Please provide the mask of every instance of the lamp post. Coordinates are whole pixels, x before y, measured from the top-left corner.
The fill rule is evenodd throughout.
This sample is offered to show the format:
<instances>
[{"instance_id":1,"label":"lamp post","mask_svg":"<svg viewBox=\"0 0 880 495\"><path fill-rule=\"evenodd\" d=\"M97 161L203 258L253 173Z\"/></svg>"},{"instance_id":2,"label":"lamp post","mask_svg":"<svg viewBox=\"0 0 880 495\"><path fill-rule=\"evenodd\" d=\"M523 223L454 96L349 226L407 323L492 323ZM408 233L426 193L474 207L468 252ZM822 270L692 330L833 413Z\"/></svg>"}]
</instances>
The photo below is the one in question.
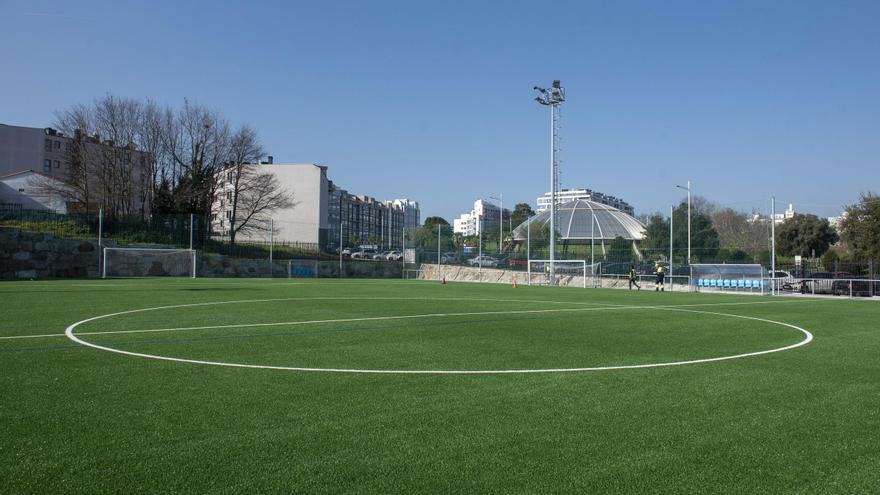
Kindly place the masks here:
<instances>
[{"instance_id":1,"label":"lamp post","mask_svg":"<svg viewBox=\"0 0 880 495\"><path fill-rule=\"evenodd\" d=\"M559 144L558 140L559 106L565 99L565 93L559 80L554 80L550 89L537 86L533 88L541 94L534 99L542 105L550 107L551 112L550 157L551 212L550 219L550 283L555 285L555 260L556 232L555 227L557 187L558 183L558 158Z\"/></svg>"},{"instance_id":2,"label":"lamp post","mask_svg":"<svg viewBox=\"0 0 880 495\"><path fill-rule=\"evenodd\" d=\"M691 183L688 179L686 188L680 185L676 185L676 187L682 189L686 190L688 194L687 199L687 226L688 234L687 257L687 262L689 266L691 263Z\"/></svg>"}]
</instances>

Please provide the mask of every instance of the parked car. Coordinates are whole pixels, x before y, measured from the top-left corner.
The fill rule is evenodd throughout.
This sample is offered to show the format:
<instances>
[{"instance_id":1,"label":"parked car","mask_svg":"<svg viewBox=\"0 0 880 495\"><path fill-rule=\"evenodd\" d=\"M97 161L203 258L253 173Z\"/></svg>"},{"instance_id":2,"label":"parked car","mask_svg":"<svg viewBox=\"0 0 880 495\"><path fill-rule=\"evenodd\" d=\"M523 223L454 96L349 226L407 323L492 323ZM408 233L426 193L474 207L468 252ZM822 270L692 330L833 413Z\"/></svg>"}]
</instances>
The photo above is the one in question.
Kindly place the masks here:
<instances>
[{"instance_id":1,"label":"parked car","mask_svg":"<svg viewBox=\"0 0 880 495\"><path fill-rule=\"evenodd\" d=\"M441 255L441 263L452 264L461 262L457 253L452 252L448 252Z\"/></svg>"},{"instance_id":2,"label":"parked car","mask_svg":"<svg viewBox=\"0 0 880 495\"><path fill-rule=\"evenodd\" d=\"M852 279L850 280L834 280L832 283L832 294L840 296L869 297L880 294L877 289L880 284L867 280Z\"/></svg>"},{"instance_id":3,"label":"parked car","mask_svg":"<svg viewBox=\"0 0 880 495\"><path fill-rule=\"evenodd\" d=\"M341 253L343 257L349 257L352 255L352 251L351 248L344 248Z\"/></svg>"},{"instance_id":4,"label":"parked car","mask_svg":"<svg viewBox=\"0 0 880 495\"><path fill-rule=\"evenodd\" d=\"M401 252L397 250L392 250L387 252L385 259L391 261L400 261L404 258Z\"/></svg>"},{"instance_id":5,"label":"parked car","mask_svg":"<svg viewBox=\"0 0 880 495\"><path fill-rule=\"evenodd\" d=\"M386 250L384 251L378 252L372 256L373 261L374 260L387 260L387 256L392 252L390 250Z\"/></svg>"},{"instance_id":6,"label":"parked car","mask_svg":"<svg viewBox=\"0 0 880 495\"><path fill-rule=\"evenodd\" d=\"M823 294L834 294L834 279L839 278L846 278L851 275L845 272L814 272L800 282L800 290L802 293Z\"/></svg>"},{"instance_id":7,"label":"parked car","mask_svg":"<svg viewBox=\"0 0 880 495\"><path fill-rule=\"evenodd\" d=\"M499 263L497 259L486 255L481 255L467 261L472 266L493 267L497 267Z\"/></svg>"},{"instance_id":8,"label":"parked car","mask_svg":"<svg viewBox=\"0 0 880 495\"><path fill-rule=\"evenodd\" d=\"M371 250L361 249L363 250L356 251L351 254L351 259L372 259L378 252Z\"/></svg>"}]
</instances>

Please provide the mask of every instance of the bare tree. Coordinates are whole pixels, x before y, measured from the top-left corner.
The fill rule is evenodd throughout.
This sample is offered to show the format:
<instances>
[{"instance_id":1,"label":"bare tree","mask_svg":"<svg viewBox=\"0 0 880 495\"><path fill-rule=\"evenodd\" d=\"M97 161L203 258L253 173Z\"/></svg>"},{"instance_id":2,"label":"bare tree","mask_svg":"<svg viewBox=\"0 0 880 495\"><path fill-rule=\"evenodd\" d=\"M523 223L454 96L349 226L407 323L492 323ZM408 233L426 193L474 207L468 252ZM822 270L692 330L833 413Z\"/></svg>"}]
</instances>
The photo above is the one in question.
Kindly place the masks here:
<instances>
[{"instance_id":1,"label":"bare tree","mask_svg":"<svg viewBox=\"0 0 880 495\"><path fill-rule=\"evenodd\" d=\"M218 174L228 161L230 136L229 123L216 112L185 100L182 108L172 115L166 115L163 143L172 163L173 174L176 180L177 190L187 211L194 213L210 214L216 191Z\"/></svg>"},{"instance_id":2,"label":"bare tree","mask_svg":"<svg viewBox=\"0 0 880 495\"><path fill-rule=\"evenodd\" d=\"M92 209L94 197L91 177L94 171L93 166L88 157L87 145L93 121L91 109L85 105L78 104L65 111L56 112L56 121L55 126L71 138L67 145L65 150L70 166L67 174L54 180L43 180L38 184L38 188L45 193L63 198L77 210L88 214Z\"/></svg>"},{"instance_id":3,"label":"bare tree","mask_svg":"<svg viewBox=\"0 0 880 495\"><path fill-rule=\"evenodd\" d=\"M767 241L769 237L768 228L766 222L751 219L748 215L730 208L718 208L712 214L713 225L718 233L721 247L729 249L740 249L755 257L767 249Z\"/></svg>"},{"instance_id":4,"label":"bare tree","mask_svg":"<svg viewBox=\"0 0 880 495\"><path fill-rule=\"evenodd\" d=\"M233 245L238 234L249 234L257 232L267 232L271 228L270 215L273 211L294 207L294 199L292 194L283 188L274 174L260 170L259 160L263 155L263 150L258 141L256 131L248 126L243 126L235 132L230 140L229 153L230 161L220 178L224 182L220 192L228 195L223 200L229 202L229 241Z\"/></svg>"}]
</instances>

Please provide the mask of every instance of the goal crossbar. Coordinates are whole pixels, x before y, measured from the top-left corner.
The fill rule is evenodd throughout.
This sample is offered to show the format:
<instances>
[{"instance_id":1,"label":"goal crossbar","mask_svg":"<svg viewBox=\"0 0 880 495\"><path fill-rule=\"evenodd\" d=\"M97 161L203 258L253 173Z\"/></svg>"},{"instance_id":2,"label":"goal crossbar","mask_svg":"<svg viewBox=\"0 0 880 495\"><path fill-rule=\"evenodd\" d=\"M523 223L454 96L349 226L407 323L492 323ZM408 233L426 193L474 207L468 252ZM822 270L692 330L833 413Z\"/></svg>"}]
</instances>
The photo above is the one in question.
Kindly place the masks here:
<instances>
[{"instance_id":1,"label":"goal crossbar","mask_svg":"<svg viewBox=\"0 0 880 495\"><path fill-rule=\"evenodd\" d=\"M528 272L527 280L530 286L534 276L546 277L542 284L551 284L552 282L549 278L550 267L552 263L554 273L558 276L568 276L573 275L582 277L582 287L587 288L587 278L592 276L593 282L591 283L595 284L595 275L600 263L590 264L583 260L555 260L529 259L527 268Z\"/></svg>"},{"instance_id":2,"label":"goal crossbar","mask_svg":"<svg viewBox=\"0 0 880 495\"><path fill-rule=\"evenodd\" d=\"M196 279L196 250L189 249L104 247L102 253L101 278L128 277L173 276L185 276ZM121 273L116 272L118 264L124 265Z\"/></svg>"}]
</instances>

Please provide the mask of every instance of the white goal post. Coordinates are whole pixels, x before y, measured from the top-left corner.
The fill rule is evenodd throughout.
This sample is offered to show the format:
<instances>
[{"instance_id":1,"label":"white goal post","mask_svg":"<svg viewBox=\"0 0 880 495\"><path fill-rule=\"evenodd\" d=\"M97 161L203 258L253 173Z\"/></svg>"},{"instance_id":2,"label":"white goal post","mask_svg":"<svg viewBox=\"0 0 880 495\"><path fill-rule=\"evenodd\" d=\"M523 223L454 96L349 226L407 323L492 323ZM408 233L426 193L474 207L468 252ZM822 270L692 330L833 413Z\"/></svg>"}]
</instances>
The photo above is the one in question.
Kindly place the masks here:
<instances>
[{"instance_id":1,"label":"white goal post","mask_svg":"<svg viewBox=\"0 0 880 495\"><path fill-rule=\"evenodd\" d=\"M528 274L527 278L528 284L548 285L551 283L550 278L550 265L553 264L554 270L557 277L582 277L582 287L587 288L587 277L592 279L591 284L595 285L596 281L596 275L599 270L601 263L589 264L584 260L544 260L528 259Z\"/></svg>"},{"instance_id":2,"label":"white goal post","mask_svg":"<svg viewBox=\"0 0 880 495\"><path fill-rule=\"evenodd\" d=\"M102 278L174 276L196 278L196 251L188 249L137 248L104 247L103 252L101 274Z\"/></svg>"}]
</instances>

